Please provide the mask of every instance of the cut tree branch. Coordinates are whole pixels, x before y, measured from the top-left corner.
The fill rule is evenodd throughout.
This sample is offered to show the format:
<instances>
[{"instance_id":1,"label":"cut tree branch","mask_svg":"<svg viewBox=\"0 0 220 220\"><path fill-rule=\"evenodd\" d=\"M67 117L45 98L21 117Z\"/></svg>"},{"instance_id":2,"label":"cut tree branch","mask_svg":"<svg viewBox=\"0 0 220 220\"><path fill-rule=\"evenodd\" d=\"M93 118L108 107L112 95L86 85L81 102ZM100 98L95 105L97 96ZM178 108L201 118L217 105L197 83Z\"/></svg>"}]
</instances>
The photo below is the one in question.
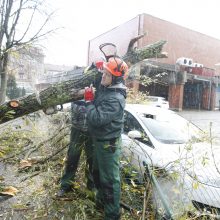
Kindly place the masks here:
<instances>
[{"instance_id":1,"label":"cut tree branch","mask_svg":"<svg viewBox=\"0 0 220 220\"><path fill-rule=\"evenodd\" d=\"M14 119L36 111L61 104L67 103L73 101L79 100L83 98L84 88L88 86L92 83L95 85L101 78L101 74L97 71L93 69L84 74L84 68L81 68L81 74L79 77L78 75L71 80L55 84L42 91L37 94L32 94L28 96L24 97L18 99L19 105L18 107L14 108L10 106L10 101L6 102L0 106L0 124ZM163 45L167 42L163 40L140 49L128 51L123 58L130 65L135 64L145 59L156 57L163 57L162 52Z\"/></svg>"}]
</instances>

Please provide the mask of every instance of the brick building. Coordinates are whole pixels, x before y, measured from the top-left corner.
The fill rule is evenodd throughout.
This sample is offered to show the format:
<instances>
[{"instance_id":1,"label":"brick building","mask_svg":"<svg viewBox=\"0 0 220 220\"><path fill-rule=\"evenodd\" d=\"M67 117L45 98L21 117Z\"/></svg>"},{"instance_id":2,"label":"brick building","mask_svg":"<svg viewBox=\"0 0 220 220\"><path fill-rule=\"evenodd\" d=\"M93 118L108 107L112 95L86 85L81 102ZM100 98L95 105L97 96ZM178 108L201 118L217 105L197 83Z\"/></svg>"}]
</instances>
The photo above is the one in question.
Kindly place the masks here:
<instances>
[{"instance_id":1,"label":"brick building","mask_svg":"<svg viewBox=\"0 0 220 220\"><path fill-rule=\"evenodd\" d=\"M182 111L183 108L206 109L212 110L218 104L218 100L216 96L218 81L217 79L219 75L215 68L216 68L216 64L220 63L220 40L175 24L152 16L147 14L141 14L127 22L113 29L94 38L89 41L88 56L88 63L100 58L101 54L97 47L101 44L108 42L114 43L117 47L118 53L121 57L125 54L130 40L131 39L141 34L148 33L135 44L138 49L160 40L166 40L167 42L162 50L168 53L168 58L159 59L151 59L150 61L146 61L146 67L149 62L154 62L154 65L158 65L161 72L166 72L167 76L160 80L160 83L156 83L147 88L151 95L158 95L166 97L169 99L171 109ZM143 63L139 71L147 71ZM189 64L184 63L184 59L193 61ZM159 73L154 70L151 71L155 73ZM176 63L179 59L178 66Z\"/></svg>"}]
</instances>

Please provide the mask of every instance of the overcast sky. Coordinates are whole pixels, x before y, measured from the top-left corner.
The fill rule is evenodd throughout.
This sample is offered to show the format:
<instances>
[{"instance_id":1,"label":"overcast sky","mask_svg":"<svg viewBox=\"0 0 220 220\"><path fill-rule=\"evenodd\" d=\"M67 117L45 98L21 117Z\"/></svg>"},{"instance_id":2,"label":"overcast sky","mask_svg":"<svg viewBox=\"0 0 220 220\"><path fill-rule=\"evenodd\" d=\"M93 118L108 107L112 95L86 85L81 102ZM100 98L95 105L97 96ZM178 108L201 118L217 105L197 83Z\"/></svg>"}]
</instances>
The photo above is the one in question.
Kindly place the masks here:
<instances>
[{"instance_id":1,"label":"overcast sky","mask_svg":"<svg viewBox=\"0 0 220 220\"><path fill-rule=\"evenodd\" d=\"M180 25L214 37L220 40L220 0L185 0L183 1L175 0L110 0L106 1L102 0L53 0L52 7L57 10L56 15L53 19L54 25L58 27L65 27L50 37L44 45L45 47L45 62L47 63L65 65L74 65L85 66L87 61L87 55L88 41L105 32L130 20L140 14L145 13Z\"/></svg>"}]
</instances>

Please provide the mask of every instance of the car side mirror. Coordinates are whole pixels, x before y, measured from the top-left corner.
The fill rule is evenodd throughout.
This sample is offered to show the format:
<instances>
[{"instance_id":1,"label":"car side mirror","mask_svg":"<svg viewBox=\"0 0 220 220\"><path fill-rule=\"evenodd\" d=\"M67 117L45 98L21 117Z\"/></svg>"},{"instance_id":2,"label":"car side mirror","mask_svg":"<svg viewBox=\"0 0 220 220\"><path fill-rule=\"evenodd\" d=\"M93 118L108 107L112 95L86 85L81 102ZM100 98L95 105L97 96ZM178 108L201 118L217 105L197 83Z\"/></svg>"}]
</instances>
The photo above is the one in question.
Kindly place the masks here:
<instances>
[{"instance_id":1,"label":"car side mirror","mask_svg":"<svg viewBox=\"0 0 220 220\"><path fill-rule=\"evenodd\" d=\"M142 135L140 131L134 130L133 131L129 131L128 133L128 137L132 139L138 139L142 138Z\"/></svg>"}]
</instances>

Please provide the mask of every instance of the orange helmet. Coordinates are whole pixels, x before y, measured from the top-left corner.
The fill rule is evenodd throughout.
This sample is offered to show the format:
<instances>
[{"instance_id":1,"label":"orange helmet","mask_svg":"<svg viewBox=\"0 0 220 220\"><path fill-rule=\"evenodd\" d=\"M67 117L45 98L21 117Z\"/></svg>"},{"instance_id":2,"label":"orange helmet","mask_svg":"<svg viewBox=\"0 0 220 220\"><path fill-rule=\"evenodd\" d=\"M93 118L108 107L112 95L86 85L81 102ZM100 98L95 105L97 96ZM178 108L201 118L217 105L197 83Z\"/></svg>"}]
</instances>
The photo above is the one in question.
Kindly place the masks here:
<instances>
[{"instance_id":1,"label":"orange helmet","mask_svg":"<svg viewBox=\"0 0 220 220\"><path fill-rule=\"evenodd\" d=\"M110 72L113 76L119 77L123 77L125 80L125 78L127 75L128 71L128 67L126 63L121 59L117 57L112 57L108 59L108 62L104 62L103 64L103 68L104 68Z\"/></svg>"}]
</instances>

